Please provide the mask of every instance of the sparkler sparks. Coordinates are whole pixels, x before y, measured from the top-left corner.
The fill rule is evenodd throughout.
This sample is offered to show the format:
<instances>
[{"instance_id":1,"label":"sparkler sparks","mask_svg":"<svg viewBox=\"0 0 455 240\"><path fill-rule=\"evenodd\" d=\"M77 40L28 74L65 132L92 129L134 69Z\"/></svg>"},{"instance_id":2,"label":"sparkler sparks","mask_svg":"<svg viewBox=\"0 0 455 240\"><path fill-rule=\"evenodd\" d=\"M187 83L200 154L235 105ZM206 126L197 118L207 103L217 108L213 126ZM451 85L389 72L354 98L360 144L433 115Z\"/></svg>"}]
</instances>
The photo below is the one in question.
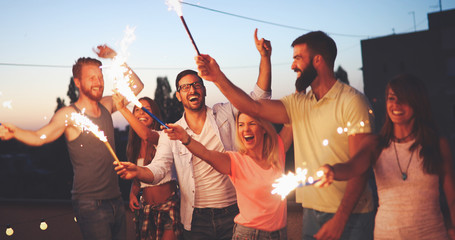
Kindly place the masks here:
<instances>
[{"instance_id":1,"label":"sparkler sparks","mask_svg":"<svg viewBox=\"0 0 455 240\"><path fill-rule=\"evenodd\" d=\"M8 100L10 101L3 101L2 105L3 105L4 108L12 109L12 100Z\"/></svg>"},{"instance_id":2,"label":"sparkler sparks","mask_svg":"<svg viewBox=\"0 0 455 240\"><path fill-rule=\"evenodd\" d=\"M103 142L104 142L106 146L115 160L120 166L121 164L120 162L108 141L103 131L100 130L98 126L85 116L83 114L84 110L83 108L82 113L77 113L75 112L71 113L71 120L73 121L73 125L80 128L83 131L90 132L92 133Z\"/></svg>"},{"instance_id":3,"label":"sparkler sparks","mask_svg":"<svg viewBox=\"0 0 455 240\"><path fill-rule=\"evenodd\" d=\"M308 171L306 168L302 170L301 168L297 168L296 172L295 174L290 172L287 175L283 174L281 178L276 179L274 184L271 185L275 188L270 192L273 194L278 194L281 196L282 200L292 191L297 188L300 187L311 185L317 182L319 180L314 180L311 176L307 178L307 175ZM323 173L322 171L319 171L316 173L318 177L322 177Z\"/></svg>"}]
</instances>

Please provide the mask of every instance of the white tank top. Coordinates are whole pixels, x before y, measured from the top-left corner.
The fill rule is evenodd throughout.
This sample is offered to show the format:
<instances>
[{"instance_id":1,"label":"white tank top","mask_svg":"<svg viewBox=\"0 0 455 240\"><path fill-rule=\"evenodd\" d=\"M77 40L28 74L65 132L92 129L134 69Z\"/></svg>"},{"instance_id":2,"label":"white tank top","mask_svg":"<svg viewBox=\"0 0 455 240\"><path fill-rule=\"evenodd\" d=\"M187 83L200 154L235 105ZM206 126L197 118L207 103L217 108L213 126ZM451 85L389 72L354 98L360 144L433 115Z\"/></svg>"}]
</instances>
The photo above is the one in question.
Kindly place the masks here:
<instances>
[{"instance_id":1,"label":"white tank top","mask_svg":"<svg viewBox=\"0 0 455 240\"><path fill-rule=\"evenodd\" d=\"M439 179L438 175L432 175L424 173L422 163L423 159L418 154L421 148L419 147L414 152L407 173L407 179L403 180L398 164L393 141L390 146L382 151L374 167L374 170L378 192L379 202L379 206L375 222L374 239L448 239L446 230L444 224L439 202ZM408 149L412 145L414 141L403 143L395 143L398 157L402 171L405 173L411 154Z\"/></svg>"}]
</instances>

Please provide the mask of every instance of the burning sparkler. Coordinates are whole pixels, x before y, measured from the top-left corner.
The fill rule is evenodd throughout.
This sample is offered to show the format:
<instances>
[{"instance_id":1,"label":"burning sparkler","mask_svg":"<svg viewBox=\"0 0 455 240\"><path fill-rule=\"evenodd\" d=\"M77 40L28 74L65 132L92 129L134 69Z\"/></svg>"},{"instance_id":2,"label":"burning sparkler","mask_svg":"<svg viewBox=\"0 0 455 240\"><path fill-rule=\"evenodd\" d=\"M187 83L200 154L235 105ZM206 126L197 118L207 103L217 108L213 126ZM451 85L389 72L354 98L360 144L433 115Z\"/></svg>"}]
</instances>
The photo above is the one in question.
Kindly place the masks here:
<instances>
[{"instance_id":1,"label":"burning sparkler","mask_svg":"<svg viewBox=\"0 0 455 240\"><path fill-rule=\"evenodd\" d=\"M142 105L134 93L131 88L136 88L136 85L131 86L132 82L133 82L131 78L132 72L125 64L128 54L127 48L135 39L134 32L135 28L131 28L127 26L124 36L120 44L120 51L113 59L112 65L104 67L102 68L106 70L106 76L112 76L114 80L114 85L115 91L119 93L125 97L129 102L131 102L144 111L158 122L165 127L169 129L161 120L144 107Z\"/></svg>"},{"instance_id":2,"label":"burning sparkler","mask_svg":"<svg viewBox=\"0 0 455 240\"><path fill-rule=\"evenodd\" d=\"M76 127L78 127L83 131L91 132L92 133L105 144L108 149L115 160L120 166L121 164L120 162L104 134L104 132L100 130L98 126L85 116L83 114L84 110L83 108L82 113L77 113L75 112L71 113L71 119Z\"/></svg>"},{"instance_id":3,"label":"burning sparkler","mask_svg":"<svg viewBox=\"0 0 455 240\"><path fill-rule=\"evenodd\" d=\"M178 0L166 0L166 4L168 5L170 10L175 10L177 14L180 18L191 41L198 55L200 55L200 53L198 49L190 31L183 17L183 15L180 1Z\"/></svg>"},{"instance_id":4,"label":"burning sparkler","mask_svg":"<svg viewBox=\"0 0 455 240\"><path fill-rule=\"evenodd\" d=\"M307 177L308 170L306 168L302 170L302 169L297 167L296 174L289 172L287 175L283 174L281 178L276 179L274 184L271 184L274 188L271 193L274 194L279 194L283 200L291 191L297 188L315 184L318 180L314 180L313 177ZM317 172L317 177L321 177L323 174L322 170Z\"/></svg>"}]
</instances>

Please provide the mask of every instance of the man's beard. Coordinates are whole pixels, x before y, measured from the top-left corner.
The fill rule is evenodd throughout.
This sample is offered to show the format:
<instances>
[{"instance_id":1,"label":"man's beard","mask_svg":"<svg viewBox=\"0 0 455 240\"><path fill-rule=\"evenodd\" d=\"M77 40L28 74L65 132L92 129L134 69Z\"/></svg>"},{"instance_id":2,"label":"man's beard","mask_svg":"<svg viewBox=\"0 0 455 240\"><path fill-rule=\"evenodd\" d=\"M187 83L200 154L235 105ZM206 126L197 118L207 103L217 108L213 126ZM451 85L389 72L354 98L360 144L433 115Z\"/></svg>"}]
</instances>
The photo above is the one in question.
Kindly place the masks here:
<instances>
[{"instance_id":1,"label":"man's beard","mask_svg":"<svg viewBox=\"0 0 455 240\"><path fill-rule=\"evenodd\" d=\"M87 89L83 87L81 87L80 92L86 96L90 99L94 101L99 102L102 98L102 92L104 91L101 91L101 94L97 95L92 94L91 90L89 89ZM100 87L101 89L103 88L101 87Z\"/></svg>"},{"instance_id":2,"label":"man's beard","mask_svg":"<svg viewBox=\"0 0 455 240\"><path fill-rule=\"evenodd\" d=\"M304 92L311 84L317 76L317 72L312 63L312 60L311 60L309 65L305 68L301 74L296 80L295 85L297 93L298 92Z\"/></svg>"}]
</instances>

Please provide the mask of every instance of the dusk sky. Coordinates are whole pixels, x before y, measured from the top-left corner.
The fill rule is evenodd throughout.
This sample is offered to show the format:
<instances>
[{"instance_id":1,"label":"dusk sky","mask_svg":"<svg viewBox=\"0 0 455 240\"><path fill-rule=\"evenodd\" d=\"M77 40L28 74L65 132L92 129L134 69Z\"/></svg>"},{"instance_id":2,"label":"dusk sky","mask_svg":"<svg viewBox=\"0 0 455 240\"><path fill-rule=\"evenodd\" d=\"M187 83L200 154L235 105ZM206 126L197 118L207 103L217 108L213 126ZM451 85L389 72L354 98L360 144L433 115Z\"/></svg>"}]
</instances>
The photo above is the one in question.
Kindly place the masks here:
<instances>
[{"instance_id":1,"label":"dusk sky","mask_svg":"<svg viewBox=\"0 0 455 240\"><path fill-rule=\"evenodd\" d=\"M11 122L23 128L35 130L47 123L55 111L57 97L64 98L67 105L70 101L66 95L71 75L71 67L79 57L96 57L91 48L106 43L117 51L127 26L135 28L135 40L128 49L129 55L127 62L144 82L145 88L139 96L154 96L157 77L168 77L173 90L176 75L183 69L196 69L194 58L196 53L177 14L169 10L164 0L59 1L37 0L1 0L0 5L0 93L0 122ZM235 84L249 93L257 79L259 56L254 44L253 35L255 27L259 29L259 37L269 39L272 44L272 98L277 99L293 92L296 75L290 68L292 61L292 41L299 36L313 30L323 30L337 42L338 54L334 69L341 65L347 71L351 85L363 92L362 62L360 44L361 40L428 29L427 13L440 11L439 0L404 0L360 1L356 0L334 1L325 0L273 1L267 0L189 1L182 5L183 15L201 53L209 54L215 58L225 73ZM212 83L207 83L207 106L227 100ZM123 129L127 123L117 112L114 116L114 125ZM455 9L455 1L441 0L442 10ZM105 78L105 95L111 94L113 80ZM107 65L111 61L101 60Z\"/></svg>"}]
</instances>

